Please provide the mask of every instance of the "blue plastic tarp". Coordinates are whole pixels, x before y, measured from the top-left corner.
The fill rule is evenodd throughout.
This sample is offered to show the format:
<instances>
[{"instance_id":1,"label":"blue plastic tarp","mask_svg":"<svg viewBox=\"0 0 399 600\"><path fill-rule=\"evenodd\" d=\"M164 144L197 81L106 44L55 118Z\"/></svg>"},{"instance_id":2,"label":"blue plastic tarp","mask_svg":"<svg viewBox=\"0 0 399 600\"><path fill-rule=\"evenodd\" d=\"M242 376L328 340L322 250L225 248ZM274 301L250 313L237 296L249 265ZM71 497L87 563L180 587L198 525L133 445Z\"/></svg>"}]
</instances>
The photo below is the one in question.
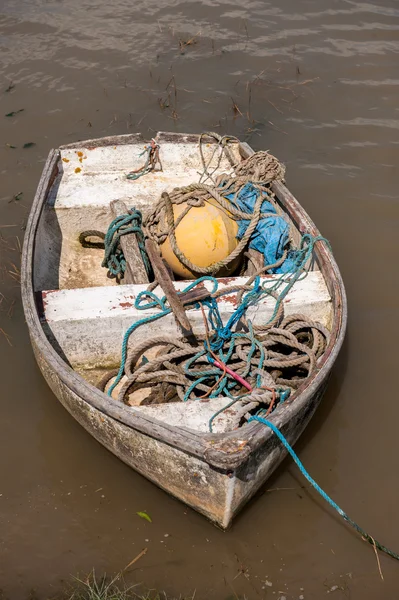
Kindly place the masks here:
<instances>
[{"instance_id":1,"label":"blue plastic tarp","mask_svg":"<svg viewBox=\"0 0 399 600\"><path fill-rule=\"evenodd\" d=\"M262 204L261 209L261 213L273 213L273 215L259 220L257 227L253 234L249 243L249 248L255 249L264 255L264 265L272 264L278 261L283 255L284 250L289 242L289 225L285 219L277 213L273 205L265 194L265 199ZM241 190L236 198L235 193L226 196L240 211L246 212L252 215L259 192L251 183L247 183ZM294 271L296 266L296 251L290 251L283 263L278 267L272 270L273 273L285 273ZM237 238L241 240L251 220L240 220L238 223L238 229Z\"/></svg>"}]
</instances>

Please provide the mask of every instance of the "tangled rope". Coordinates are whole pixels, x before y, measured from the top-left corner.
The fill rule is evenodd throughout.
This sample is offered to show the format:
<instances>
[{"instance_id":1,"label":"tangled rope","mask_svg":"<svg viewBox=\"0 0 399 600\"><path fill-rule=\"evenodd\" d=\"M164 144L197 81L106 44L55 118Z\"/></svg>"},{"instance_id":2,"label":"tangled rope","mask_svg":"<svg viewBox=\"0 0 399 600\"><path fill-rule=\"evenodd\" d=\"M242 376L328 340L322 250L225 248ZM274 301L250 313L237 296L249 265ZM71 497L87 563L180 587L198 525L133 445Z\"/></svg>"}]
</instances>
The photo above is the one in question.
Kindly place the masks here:
<instances>
[{"instance_id":1,"label":"tangled rope","mask_svg":"<svg viewBox=\"0 0 399 600\"><path fill-rule=\"evenodd\" d=\"M274 180L284 180L285 174L285 167L280 163L278 159L266 151L260 151L255 153L244 161L237 163L234 159L229 149L229 143L241 143L237 137L228 135L222 136L214 132L205 132L200 135L199 142L199 149L203 170L199 181L210 179L217 186L219 180L212 177L220 167L224 155L227 159L234 171L236 178L250 178L245 181L250 180L264 184L270 183ZM218 143L214 147L211 157L206 161L203 150L205 142L204 137L211 137ZM210 172L210 167L218 149L220 153L216 164Z\"/></svg>"},{"instance_id":2,"label":"tangled rope","mask_svg":"<svg viewBox=\"0 0 399 600\"><path fill-rule=\"evenodd\" d=\"M196 274L208 274L213 275L232 262L241 254L248 243L260 219L269 216L269 213L260 213L261 206L265 198L260 195L257 199L253 214L245 213L236 209L220 194L214 189L204 184L192 184L174 191L170 194L163 192L160 201L151 214L146 217L145 223L148 233L160 245L168 236L173 251L181 263ZM183 252L178 245L176 238L176 228L192 207L204 206L205 202L209 202L210 198L214 198L220 207L229 213L229 217L237 220L244 218L250 221L245 233L236 247L226 258L206 267L201 267L193 263ZM173 204L180 204L187 201L186 207L175 221L173 211ZM162 214L163 210L166 217L167 228L159 231L159 224L163 219Z\"/></svg>"},{"instance_id":3,"label":"tangled rope","mask_svg":"<svg viewBox=\"0 0 399 600\"><path fill-rule=\"evenodd\" d=\"M175 393L181 401L218 397L223 396L240 399L246 391L261 390L261 397L256 399L251 395L251 401L255 402L253 409L261 402L269 404L273 409L274 402L279 399L282 392L295 390L314 370L318 358L323 354L329 335L321 324L310 321L302 315L291 315L282 321L278 327L272 327L266 332L260 335L255 335L255 327L251 325L249 331L237 331L232 333L229 340L224 340L216 354L212 349L212 343L207 339L197 338L199 345L193 346L170 335L155 336L140 343L129 349L125 366L126 379L120 389L118 396L119 401L128 403L128 395L140 389L157 386L165 383L174 386ZM151 348L161 346L155 358L140 363L143 357ZM242 386L243 379L248 386Z\"/></svg>"},{"instance_id":4,"label":"tangled rope","mask_svg":"<svg viewBox=\"0 0 399 600\"><path fill-rule=\"evenodd\" d=\"M149 235L159 246L169 237L172 250L183 265L197 275L215 275L224 267L236 260L245 250L261 219L276 215L272 213L261 213L261 206L266 199L273 202L274 196L270 189L270 182L284 179L285 168L276 158L267 152L258 152L236 165L229 150L229 143L240 141L233 136L220 136L214 132L200 135L200 152L204 174L213 181L213 185L197 183L174 189L171 193L163 192L155 207L148 211L143 220L140 212L133 209L127 214L112 221L106 234L96 230L83 231L78 238L84 248L104 248L105 254L102 266L108 268L109 276L115 277L120 281L123 277L126 266L126 261L119 243L121 236L130 233L136 233L140 250L147 272L151 273L151 267L144 249L144 235ZM203 207L207 202L216 205L235 221L248 220L249 224L236 247L226 258L206 267L201 267L193 263L179 247L176 237L176 228L193 207ZM135 179L156 169L158 163L162 169L159 156L160 147L153 139L145 148L142 154L147 153L146 163L143 167L128 174L126 178ZM250 183L257 192L257 199L252 213L241 210L235 205L235 200L245 185ZM227 156L230 163L234 168L234 175L222 174L213 179L214 171L219 168L223 154L219 155L218 165L210 172L210 165L218 147ZM207 164L203 151L203 139L205 135L213 137L218 141ZM188 204L175 221L172 205ZM100 242L90 241L92 237L100 238ZM234 196L232 200L226 196Z\"/></svg>"},{"instance_id":5,"label":"tangled rope","mask_svg":"<svg viewBox=\"0 0 399 600\"><path fill-rule=\"evenodd\" d=\"M206 163L200 138L200 149L205 175L213 184L196 183L163 193L154 208L142 218L141 213L132 209L128 214L114 219L104 237L104 264L113 276L121 278L127 265L119 241L122 235L135 233L148 272L150 267L144 245L145 234L161 245L168 235L174 253L189 270L202 276L187 286L183 293L207 282L213 283L208 297L200 301L193 299L192 306L201 308L204 321L204 334L189 342L169 335L157 335L128 348L130 336L139 327L172 313L166 297L160 298L154 293L157 283L151 283L148 290L137 295L135 308L141 310L158 308L156 312L133 323L124 336L120 369L108 374L99 384L103 391L114 377L107 390L109 396L119 383L118 401L129 403L129 394L144 388L151 388L153 398L184 401L225 396L232 403L242 401L237 411L237 426L262 404L267 406L267 414L283 401L311 375L328 342L329 332L321 325L299 314L285 317L283 300L296 281L306 273L315 243L325 239L305 234L293 258L294 270L278 278L261 280L261 275L281 265L286 259L288 247L277 261L260 269L243 285L234 284L220 289L218 281L212 276L238 257L247 246L261 219L276 216L276 212L262 212L263 201L273 201L270 182L284 179L285 169L276 158L266 152L258 152L236 166L228 145L237 139L212 134L217 140L210 162ZM193 207L203 206L207 202L217 206L235 220L248 222L236 249L225 259L204 268L199 267L187 258L178 246L175 232L180 222ZM267 323L255 324L248 316L248 310L266 296L276 299L273 314ZM210 164L218 146L221 150L217 169L224 153L234 170L234 175L221 174L214 178L215 169L210 173ZM221 296L236 293L236 308L225 325L219 311L218 302ZM253 211L246 213L237 197L249 182L256 193ZM142 174L154 168L159 149L154 141L146 148L148 155ZM100 232L91 231L81 234L82 244L94 244L87 239ZM175 221L173 206L186 202L186 206ZM208 425L211 429L215 414ZM151 351L151 361L145 356Z\"/></svg>"},{"instance_id":6,"label":"tangled rope","mask_svg":"<svg viewBox=\"0 0 399 600\"><path fill-rule=\"evenodd\" d=\"M209 298L201 302L204 320L204 335L198 336L194 344L170 335L158 334L128 348L128 342L131 335L137 328L172 312L164 298L158 298L153 291L140 292L134 305L140 310L158 307L159 311L134 323L125 334L122 347L122 362L118 373L110 372L99 384L100 389L105 390L108 382L117 375L107 392L109 396L124 377L118 393L118 401L129 403L129 395L143 388L153 388L152 398L184 401L224 396L232 401L228 406L240 400L243 406L237 413L236 426L239 426L242 416L248 416L262 404L268 406L268 414L304 382L313 372L328 343L329 333L323 326L300 314L284 316L283 299L300 276L306 275L305 267L316 243L325 239L305 234L301 246L302 254L295 273L279 277L275 280L266 279L261 282L260 275L275 265L268 265L255 274L244 284L233 284L220 289L218 281L212 277L202 277L188 286L184 293L207 281L213 283ZM259 326L246 316L249 308L256 305L265 296L276 299L274 311L268 322ZM218 307L219 297L237 293L237 307L224 326ZM156 356L148 360L144 354L152 349L157 349ZM212 431L212 424L215 414L209 424Z\"/></svg>"},{"instance_id":7,"label":"tangled rope","mask_svg":"<svg viewBox=\"0 0 399 600\"><path fill-rule=\"evenodd\" d=\"M102 263L102 267L108 268L108 273L110 277L115 277L120 281L124 276L126 268L126 262L124 254L120 244L120 240L122 236L132 233L136 234L139 250L148 275L152 275L152 268L145 249L144 240L144 234L142 228L142 215L140 211L135 209L130 209L127 214L116 217L111 223L106 233L95 230L88 230L81 233L79 239L82 246L88 248L97 248L104 249L104 257ZM94 237L100 238L100 242L89 241Z\"/></svg>"},{"instance_id":8,"label":"tangled rope","mask_svg":"<svg viewBox=\"0 0 399 600\"><path fill-rule=\"evenodd\" d=\"M215 275L224 267L232 263L243 252L257 227L260 220L275 215L275 213L261 213L261 206L266 199L273 202L274 196L270 189L270 183L275 180L283 180L286 168L273 156L267 152L258 152L238 164L234 163L228 148L228 143L237 139L230 136L221 137L214 133L206 134L217 138L218 142L208 163L206 163L202 147L203 136L200 137L200 151L205 175L213 181L213 186L201 182L174 189L171 193L163 192L157 204L144 216L144 225L149 236L160 246L168 236L173 251L181 263L192 272L198 275ZM201 267L192 262L184 253L178 245L176 237L176 230L179 224L193 207L203 207L207 202L221 208L232 220L249 220L248 225L243 236L236 247L226 258L206 267ZM244 212L235 206L235 201L243 188L249 182L257 192L257 198L253 212ZM208 170L217 147L221 147L224 153L228 153L229 161L234 167L234 175L220 174L213 180L213 174L220 165L222 155L220 155L218 163L212 172ZM175 220L173 209L173 205L178 205L186 203L186 207ZM233 195L233 200L226 197Z\"/></svg>"},{"instance_id":9,"label":"tangled rope","mask_svg":"<svg viewBox=\"0 0 399 600\"><path fill-rule=\"evenodd\" d=\"M160 165L158 170L162 171L162 165L159 154L160 146L153 138L150 143L146 145L142 153L140 153L140 157L146 154L145 164L137 170L133 170L127 174L126 178L130 180L136 180L142 176L156 170L157 165Z\"/></svg>"},{"instance_id":10,"label":"tangled rope","mask_svg":"<svg viewBox=\"0 0 399 600\"><path fill-rule=\"evenodd\" d=\"M244 161L235 165L235 175L237 180L242 180L258 182L262 182L262 185L268 185L273 181L284 181L285 175L285 166L280 163L279 160L267 151L258 151L249 157Z\"/></svg>"}]
</instances>

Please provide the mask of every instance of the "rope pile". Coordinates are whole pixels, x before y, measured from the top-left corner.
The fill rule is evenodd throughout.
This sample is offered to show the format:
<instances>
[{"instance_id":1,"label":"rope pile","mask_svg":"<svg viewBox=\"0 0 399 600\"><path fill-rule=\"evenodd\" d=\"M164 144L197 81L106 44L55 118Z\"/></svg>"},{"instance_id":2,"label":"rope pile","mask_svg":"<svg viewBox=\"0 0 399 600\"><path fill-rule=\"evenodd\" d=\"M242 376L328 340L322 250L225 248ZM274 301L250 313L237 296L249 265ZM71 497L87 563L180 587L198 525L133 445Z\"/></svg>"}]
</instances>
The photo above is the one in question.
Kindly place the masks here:
<instances>
[{"instance_id":1,"label":"rope pile","mask_svg":"<svg viewBox=\"0 0 399 600\"><path fill-rule=\"evenodd\" d=\"M248 177L247 182L249 180L266 184L270 183L274 180L284 180L285 172L285 167L281 164L277 158L272 155L267 151L260 151L256 152L247 159L238 163L235 161L229 149L229 143L240 143L240 140L234 136L225 135L221 136L214 132L206 132L200 135L199 142L199 148L203 171L199 181L210 179L214 184L218 185L218 178L213 178L214 173L220 168L223 156L225 156L233 169L237 178ZM204 137L211 137L217 142L208 161L205 158L203 150L204 143ZM215 156L216 152L221 149L217 162L210 173L210 166Z\"/></svg>"},{"instance_id":2,"label":"rope pile","mask_svg":"<svg viewBox=\"0 0 399 600\"><path fill-rule=\"evenodd\" d=\"M214 132L200 135L200 152L203 168L203 175L212 180L212 185L197 183L174 189L171 193L163 192L155 206L142 217L141 212L133 208L125 218L119 217L111 223L106 234L96 230L83 231L78 239L84 248L103 248L105 252L102 266L108 268L108 276L123 279L126 263L119 241L121 236L130 233L137 234L139 246L147 272L151 274L151 267L144 248L144 237L149 236L160 246L168 237L173 251L183 265L198 275L214 275L241 255L246 248L260 220L274 215L274 213L261 213L261 206L266 199L273 202L274 196L270 188L270 183L275 180L284 180L285 168L276 157L265 151L258 151L245 160L235 164L228 147L229 142L240 140L230 136L220 136ZM232 253L224 259L206 267L200 267L187 258L178 245L175 232L179 224L193 207L203 207L207 202L215 205L228 214L229 218L236 220L248 220L249 224L243 236ZM134 180L156 169L158 164L162 170L159 154L159 146L153 139L140 155L147 154L146 161L142 168L129 172L126 178ZM259 193L253 212L243 212L234 205L234 201L225 197L232 195L237 196L245 185L250 182ZM204 135L214 137L218 141L207 163L202 148ZM213 174L219 168L223 155L226 155L230 163L234 168L234 175L220 174L214 179ZM175 221L172 205L182 204L187 203L186 207ZM210 165L217 149L222 149L217 164L210 173ZM102 241L90 241L94 236Z\"/></svg>"},{"instance_id":3,"label":"rope pile","mask_svg":"<svg viewBox=\"0 0 399 600\"><path fill-rule=\"evenodd\" d=\"M199 336L197 346L190 345L185 341L170 335L155 336L140 343L129 349L125 366L126 379L120 389L118 400L128 403L128 395L142 388L160 386L161 396L165 394L164 382L174 386L175 393L181 401L220 396L224 395L231 398L242 395L245 391L240 379L248 384L247 390L259 389L264 391L262 401L269 404L279 398L281 392L295 390L312 372L316 365L316 361L324 352L329 333L322 326L298 314L287 317L277 326L255 336L257 327L249 324L249 331L237 331L232 333L229 340L224 340L217 353L212 350L213 343ZM152 348L162 346L155 358L140 364L143 355ZM217 336L216 332L212 332L211 339ZM225 369L227 363L230 373ZM231 371L241 379L235 378Z\"/></svg>"},{"instance_id":4,"label":"rope pile","mask_svg":"<svg viewBox=\"0 0 399 600\"><path fill-rule=\"evenodd\" d=\"M201 308L204 322L204 334L190 340L169 335L156 335L128 348L130 336L139 327L172 313L165 297L159 298L154 292L158 282L152 282L147 291L140 293L134 302L137 309L159 309L134 323L124 335L120 369L109 373L98 385L110 395L119 383L118 400L129 404L129 395L145 387L152 390L147 402L202 400L225 396L229 401L228 407L240 400L235 426L239 426L243 415L247 418L263 405L268 414L302 384L313 372L328 343L329 333L323 326L300 314L284 316L283 300L296 281L306 273L315 243L325 239L305 234L295 254L294 271L274 279L261 279L261 275L281 265L286 258L289 247L278 261L260 269L242 285L232 285L221 288L213 275L234 260L245 250L260 220L276 214L261 212L263 201L274 201L270 186L273 180L284 180L285 169L276 158L267 152L258 152L236 165L228 147L233 138L210 134L218 140L209 162L205 161L201 135L200 148L204 175L212 184L197 183L174 189L171 193L163 192L155 206L142 219L141 212L133 210L112 222L102 242L105 250L103 266L107 266L111 275L122 279L126 264L120 244L121 235L135 232L147 271L151 269L144 247L145 235L161 245L168 235L174 253L183 264L200 278L189 284L184 292L191 290L207 281L212 283L213 289L205 300L193 301L191 308ZM237 221L248 220L248 226L234 251L225 259L206 267L198 267L186 257L177 244L175 230L192 207L202 206L207 202L214 204ZM275 299L274 311L268 322L260 325L254 323L248 316L248 310L266 297ZM249 183L257 190L254 212L245 212L238 207L236 200L242 189ZM154 169L159 157L159 148L154 141L146 148L147 160L142 169L127 175L134 179ZM217 304L223 296L235 294L236 308L225 325L222 320ZM214 177L224 154L233 168L234 175L224 173ZM82 233L81 243L95 245L86 238L101 232L90 231ZM186 203L186 207L175 220L172 206ZM210 165L218 147L220 152L217 166L211 172ZM210 431L215 417L217 412L209 422ZM151 360L145 356L151 352Z\"/></svg>"},{"instance_id":5,"label":"rope pile","mask_svg":"<svg viewBox=\"0 0 399 600\"><path fill-rule=\"evenodd\" d=\"M284 180L285 168L277 158L267 152L261 151L255 153L244 161L234 165L234 174L230 175L223 173L213 179L213 173L220 165L222 154L220 154L218 164L212 173L209 172L209 165L213 158L213 154L206 165L201 143L202 135L200 141L201 156L205 174L213 181L213 185L202 183L193 183L189 185L174 189L171 193L163 192L161 197L153 208L145 214L143 221L147 234L160 246L168 237L174 253L182 264L193 272L199 275L214 275L241 255L248 244L260 220L275 215L274 213L261 213L262 204L266 199L273 202L274 196L270 188L270 183L275 180ZM234 250L226 258L206 267L200 267L187 258L178 245L176 238L176 229L179 224L193 207L203 207L207 202L213 204L228 214L229 218L236 220L248 220L249 224L243 236ZM258 197L252 213L244 212L236 207L234 203L236 198L244 186L250 182L258 192ZM220 137L216 133L206 134L217 138L219 142L216 148L221 147L224 152L228 152L227 141L232 141L231 137ZM175 221L173 206L184 203L188 204ZM233 160L229 152L229 160L233 165ZM227 199L229 195L234 195L233 200Z\"/></svg>"},{"instance_id":6,"label":"rope pile","mask_svg":"<svg viewBox=\"0 0 399 600\"><path fill-rule=\"evenodd\" d=\"M209 280L213 285L209 299L201 301L205 334L197 337L194 343L168 335L156 335L128 348L129 338L135 329L171 313L164 298L160 298L152 291L141 292L135 302L135 307L140 310L158 307L159 311L134 323L125 334L122 349L122 363L118 372L110 372L99 384L100 389L105 390L108 382L117 375L107 392L108 396L123 379L118 395L118 401L129 403L129 395L143 388L153 388L150 400L165 401L183 401L224 396L232 401L228 406L240 400L244 406L237 412L236 427L244 414L248 416L262 404L268 407L268 414L304 382L314 370L328 343L329 333L323 326L299 314L284 316L283 299L298 279L306 273L305 268L317 242L325 239L305 234L302 241L300 258L295 273L286 274L274 280L266 279L261 282L260 275L276 265L268 265L256 273L243 285L234 284L221 288L216 278L205 276L190 284L183 292L189 291ZM272 297L276 301L272 316L266 324L256 325L248 318L247 311L264 297ZM235 292L237 307L224 326L218 307L218 300L227 294L230 298ZM149 361L144 354L154 347L158 349L156 356Z\"/></svg>"}]
</instances>

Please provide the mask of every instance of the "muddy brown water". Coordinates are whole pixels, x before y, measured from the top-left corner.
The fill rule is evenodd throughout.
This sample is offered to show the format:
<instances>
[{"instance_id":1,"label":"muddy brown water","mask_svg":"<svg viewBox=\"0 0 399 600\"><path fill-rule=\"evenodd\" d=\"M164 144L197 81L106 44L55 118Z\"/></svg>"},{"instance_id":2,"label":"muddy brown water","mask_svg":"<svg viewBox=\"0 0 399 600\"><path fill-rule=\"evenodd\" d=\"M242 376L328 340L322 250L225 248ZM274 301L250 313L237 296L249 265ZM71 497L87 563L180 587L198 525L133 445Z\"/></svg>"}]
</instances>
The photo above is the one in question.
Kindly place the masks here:
<instances>
[{"instance_id":1,"label":"muddy brown water","mask_svg":"<svg viewBox=\"0 0 399 600\"><path fill-rule=\"evenodd\" d=\"M146 547L148 551L127 575L127 581L176 594L194 594L199 599L256 598L318 599L332 593L336 598L369 599L399 597L399 564L381 555L382 583L373 549L363 542L305 485L295 466L288 459L225 534L128 468L95 442L61 407L38 372L30 347L18 290L18 245L43 165L50 148L81 139L139 131L149 137L157 130L196 132L209 129L238 135L256 148L271 149L287 166L287 182L332 245L346 284L350 313L348 334L322 405L296 449L313 476L357 522L385 544L399 551L399 453L397 383L399 289L397 271L399 120L398 96L399 8L397 1L360 2L345 0L282 0L277 3L258 0L178 1L3 0L0 8L1 94L0 195L1 271L0 354L1 374L0 499L0 586L6 599L24 600L34 594L43 599L58 594L70 576L90 572L114 574ZM152 524L140 519L136 513L145 510L152 516Z\"/></svg>"}]
</instances>

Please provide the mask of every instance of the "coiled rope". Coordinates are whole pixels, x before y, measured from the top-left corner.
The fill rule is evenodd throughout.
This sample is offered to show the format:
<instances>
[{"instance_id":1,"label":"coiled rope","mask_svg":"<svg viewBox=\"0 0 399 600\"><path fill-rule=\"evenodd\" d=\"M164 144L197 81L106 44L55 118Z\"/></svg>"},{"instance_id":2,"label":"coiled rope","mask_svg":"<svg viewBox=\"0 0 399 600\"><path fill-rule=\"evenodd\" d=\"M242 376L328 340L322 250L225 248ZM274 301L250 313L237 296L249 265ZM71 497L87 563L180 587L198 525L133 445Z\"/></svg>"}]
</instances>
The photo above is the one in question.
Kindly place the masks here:
<instances>
[{"instance_id":1,"label":"coiled rope","mask_svg":"<svg viewBox=\"0 0 399 600\"><path fill-rule=\"evenodd\" d=\"M225 396L235 401L242 400L249 407L242 413L245 415L263 403L272 410L303 382L312 373L328 342L329 333L323 326L302 315L291 315L285 318L282 300L302 274L306 274L306 265L316 243L325 239L306 234L303 238L301 259L298 263L295 273L278 277L275 281L266 279L261 283L260 274L276 265L268 265L242 285L235 284L219 289L219 283L214 277L204 276L186 286L184 293L207 281L213 283L209 298L200 304L208 310L207 319L204 312L205 335L197 337L195 346L174 336L158 334L128 348L129 338L136 329L170 313L165 297L160 298L152 291L141 292L135 302L135 307L140 310L159 308L159 312L139 320L129 328L123 339L121 365L116 378L107 392L109 396L124 377L118 396L119 401L128 403L130 394L142 388L154 388L154 393L163 391L170 399L173 391L179 401ZM273 297L277 303L268 324L256 325L246 317L247 310L266 296ZM217 302L220 297L237 293L237 307L225 325L222 321ZM154 347L160 347L158 355L150 360L143 360L144 354ZM101 381L100 388L104 390L108 381L116 375L114 371Z\"/></svg>"},{"instance_id":2,"label":"coiled rope","mask_svg":"<svg viewBox=\"0 0 399 600\"><path fill-rule=\"evenodd\" d=\"M120 238L125 235L135 233L142 259L148 275L151 273L151 266L145 249L144 240L144 234L142 230L142 216L141 212L135 209L131 209L127 215L117 216L111 223L104 238L104 258L102 262L102 266L107 268L112 275L122 277L126 268L126 261L120 243Z\"/></svg>"}]
</instances>

